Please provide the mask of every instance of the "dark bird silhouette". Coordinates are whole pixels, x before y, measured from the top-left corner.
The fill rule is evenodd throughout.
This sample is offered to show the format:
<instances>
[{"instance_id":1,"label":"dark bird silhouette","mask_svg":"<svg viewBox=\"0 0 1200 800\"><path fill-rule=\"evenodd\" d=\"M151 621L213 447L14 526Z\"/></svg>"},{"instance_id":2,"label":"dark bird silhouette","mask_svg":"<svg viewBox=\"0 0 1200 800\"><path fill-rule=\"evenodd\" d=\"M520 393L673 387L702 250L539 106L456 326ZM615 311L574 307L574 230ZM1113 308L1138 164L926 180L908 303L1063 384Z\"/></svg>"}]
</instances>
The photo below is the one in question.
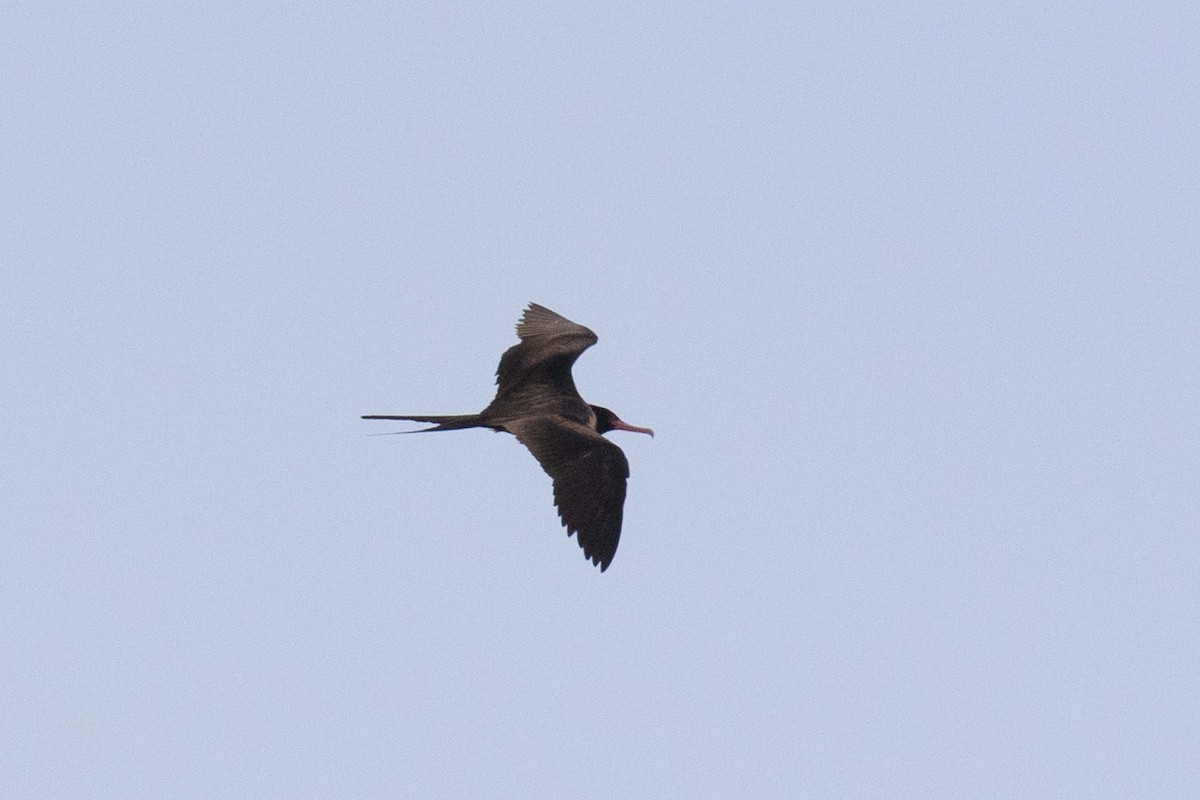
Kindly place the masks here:
<instances>
[{"instance_id":1,"label":"dark bird silhouette","mask_svg":"<svg viewBox=\"0 0 1200 800\"><path fill-rule=\"evenodd\" d=\"M604 572L611 563L619 543L629 466L622 449L600 435L616 429L654 435L651 429L628 425L609 409L585 403L576 389L570 369L582 353L599 340L594 332L532 302L515 328L520 341L503 353L496 373L497 393L492 402L480 413L463 415L363 415L363 419L403 420L435 424L418 432L453 430L482 427L511 433L529 449L553 482L554 501L569 536L574 533L586 556Z\"/></svg>"}]
</instances>

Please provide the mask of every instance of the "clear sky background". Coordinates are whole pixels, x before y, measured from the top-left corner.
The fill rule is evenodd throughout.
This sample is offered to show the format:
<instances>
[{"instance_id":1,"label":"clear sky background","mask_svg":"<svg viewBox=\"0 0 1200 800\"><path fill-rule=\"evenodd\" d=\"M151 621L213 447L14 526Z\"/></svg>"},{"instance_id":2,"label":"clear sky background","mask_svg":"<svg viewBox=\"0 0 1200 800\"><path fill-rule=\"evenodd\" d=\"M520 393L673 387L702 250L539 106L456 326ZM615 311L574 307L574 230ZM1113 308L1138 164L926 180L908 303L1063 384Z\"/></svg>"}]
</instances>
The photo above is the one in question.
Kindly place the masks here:
<instances>
[{"instance_id":1,"label":"clear sky background","mask_svg":"<svg viewBox=\"0 0 1200 800\"><path fill-rule=\"evenodd\" d=\"M7 798L622 798L1193 798L1200 781L1200 20L1195 4L439 4L5 4L0 12L0 528L0 794ZM547 477L514 438L482 431L381 438L360 413L472 413L492 399L492 372L529 300L594 328L601 340L575 367L581 393L659 436L614 435L633 465L622 545L602 575L558 525Z\"/></svg>"}]
</instances>

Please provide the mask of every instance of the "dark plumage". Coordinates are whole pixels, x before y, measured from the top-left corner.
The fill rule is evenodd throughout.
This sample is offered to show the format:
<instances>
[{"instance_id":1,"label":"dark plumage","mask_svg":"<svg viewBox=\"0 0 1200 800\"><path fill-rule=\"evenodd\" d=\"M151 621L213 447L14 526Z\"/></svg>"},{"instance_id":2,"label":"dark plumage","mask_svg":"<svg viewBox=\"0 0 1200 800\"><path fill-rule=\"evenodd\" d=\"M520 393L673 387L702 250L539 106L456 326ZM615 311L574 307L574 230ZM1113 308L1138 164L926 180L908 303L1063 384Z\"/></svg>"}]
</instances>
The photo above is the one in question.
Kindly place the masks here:
<instances>
[{"instance_id":1,"label":"dark plumage","mask_svg":"<svg viewBox=\"0 0 1200 800\"><path fill-rule=\"evenodd\" d=\"M598 339L592 331L536 304L530 304L516 327L520 342L503 353L496 374L497 392L493 401L479 414L440 416L418 415L364 415L364 419L401 420L434 423L424 432L482 427L509 432L527 447L553 480L555 504L569 535L574 533L586 556L603 571L610 565L619 542L629 465L621 449L601 435L617 429L654 435L651 430L628 425L606 408L590 405L581 398L573 382L571 368L579 356Z\"/></svg>"}]
</instances>

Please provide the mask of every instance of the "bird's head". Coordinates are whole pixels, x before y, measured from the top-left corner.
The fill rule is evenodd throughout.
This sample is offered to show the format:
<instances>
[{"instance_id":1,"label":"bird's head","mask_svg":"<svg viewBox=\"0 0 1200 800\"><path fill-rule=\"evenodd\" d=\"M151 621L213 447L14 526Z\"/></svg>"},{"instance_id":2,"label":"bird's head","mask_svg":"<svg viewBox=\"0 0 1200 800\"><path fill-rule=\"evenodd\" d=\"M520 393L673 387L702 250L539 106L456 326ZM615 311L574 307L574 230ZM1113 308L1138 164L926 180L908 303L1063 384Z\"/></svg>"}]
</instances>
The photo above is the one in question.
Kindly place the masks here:
<instances>
[{"instance_id":1,"label":"bird's head","mask_svg":"<svg viewBox=\"0 0 1200 800\"><path fill-rule=\"evenodd\" d=\"M593 405L591 407L595 415L595 428L598 433L603 434L613 430L621 430L647 434L653 437L655 433L651 429L634 426L624 422L613 412L609 409Z\"/></svg>"}]
</instances>

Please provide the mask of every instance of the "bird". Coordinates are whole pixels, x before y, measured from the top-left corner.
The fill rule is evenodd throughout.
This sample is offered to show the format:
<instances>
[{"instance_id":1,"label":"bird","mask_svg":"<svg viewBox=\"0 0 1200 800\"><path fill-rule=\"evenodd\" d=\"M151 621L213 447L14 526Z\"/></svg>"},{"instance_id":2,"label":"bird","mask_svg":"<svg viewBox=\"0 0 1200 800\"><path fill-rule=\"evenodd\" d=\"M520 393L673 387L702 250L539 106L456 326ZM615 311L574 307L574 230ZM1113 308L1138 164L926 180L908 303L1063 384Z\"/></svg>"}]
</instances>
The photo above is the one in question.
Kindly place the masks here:
<instances>
[{"instance_id":1,"label":"bird","mask_svg":"<svg viewBox=\"0 0 1200 800\"><path fill-rule=\"evenodd\" d=\"M581 354L599 340L595 332L536 303L530 303L515 327L519 342L503 352L496 373L497 392L491 403L478 414L446 415L362 415L364 420L399 420L433 424L410 433L485 428L514 435L532 454L552 480L554 502L569 537L574 534L586 557L603 572L610 566L619 544L630 464L622 450L602 435L617 430L653 435L653 430L628 424L609 409L584 402L576 388L571 369Z\"/></svg>"}]
</instances>

